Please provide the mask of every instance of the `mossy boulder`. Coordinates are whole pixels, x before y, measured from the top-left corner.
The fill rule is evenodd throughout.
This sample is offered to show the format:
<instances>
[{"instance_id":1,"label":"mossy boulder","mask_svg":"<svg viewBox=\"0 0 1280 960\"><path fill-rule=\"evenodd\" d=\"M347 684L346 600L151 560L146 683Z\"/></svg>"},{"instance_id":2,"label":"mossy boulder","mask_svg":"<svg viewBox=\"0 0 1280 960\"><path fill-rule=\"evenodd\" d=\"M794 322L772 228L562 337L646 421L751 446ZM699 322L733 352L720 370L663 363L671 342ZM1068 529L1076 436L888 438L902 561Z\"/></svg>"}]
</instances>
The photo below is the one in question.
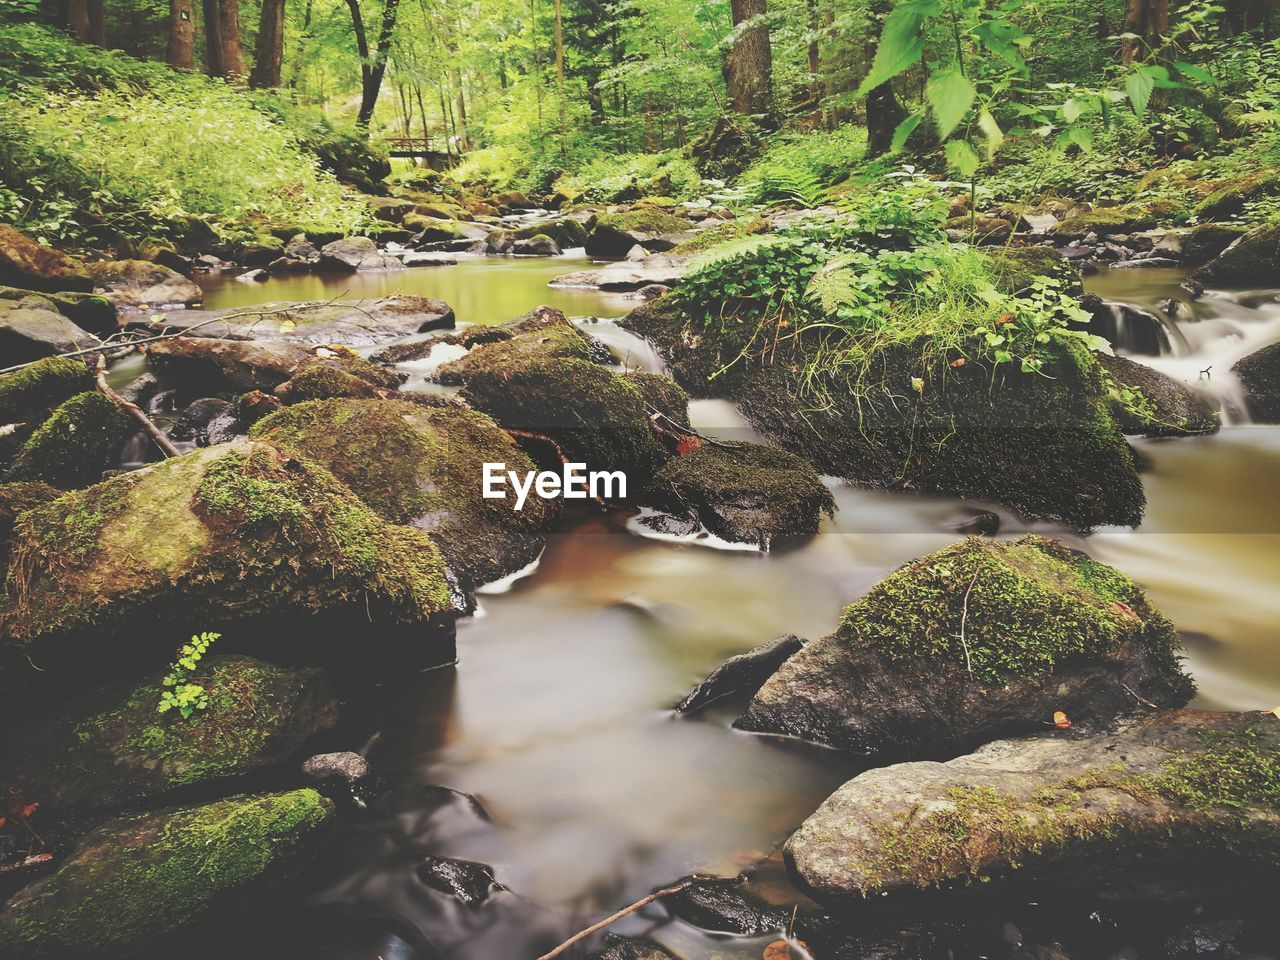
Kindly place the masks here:
<instances>
[{"instance_id":1,"label":"mossy boulder","mask_svg":"<svg viewBox=\"0 0 1280 960\"><path fill-rule=\"evenodd\" d=\"M756 545L763 549L817 534L822 514L835 512L831 495L810 463L782 449L753 444L725 445L703 442L697 449L668 461L641 495L640 503L698 523L725 540Z\"/></svg>"},{"instance_id":2,"label":"mossy boulder","mask_svg":"<svg viewBox=\"0 0 1280 960\"><path fill-rule=\"evenodd\" d=\"M529 239L539 235L549 236L562 249L581 247L585 245L588 231L580 220L568 216L560 219L539 221L508 231L514 240Z\"/></svg>"},{"instance_id":3,"label":"mossy boulder","mask_svg":"<svg viewBox=\"0 0 1280 960\"><path fill-rule=\"evenodd\" d=\"M321 302L270 302L251 310L240 308L212 312L190 311L171 313L149 326L157 332L164 330L206 338L241 340L265 340L316 345L368 346L397 339L417 333L452 328L455 321L453 309L442 300L410 295L391 295L369 300Z\"/></svg>"},{"instance_id":4,"label":"mossy boulder","mask_svg":"<svg viewBox=\"0 0 1280 960\"><path fill-rule=\"evenodd\" d=\"M746 216L718 223L700 230L674 247L671 253L680 255L700 253L720 244L749 236L767 233L772 229L768 220L759 216Z\"/></svg>"},{"instance_id":5,"label":"mossy boulder","mask_svg":"<svg viewBox=\"0 0 1280 960\"><path fill-rule=\"evenodd\" d=\"M1005 246L983 251L990 263L994 286L1003 293L1015 294L1031 286L1036 279L1045 277L1061 281L1070 289L1082 290L1079 276L1066 258L1055 249L1043 246L1013 247Z\"/></svg>"},{"instance_id":6,"label":"mossy boulder","mask_svg":"<svg viewBox=\"0 0 1280 960\"><path fill-rule=\"evenodd\" d=\"M1138 205L1099 208L1072 216L1060 221L1053 231L1055 237L1080 238L1092 233L1101 236L1116 234L1125 234L1148 229L1156 225L1157 218L1148 208Z\"/></svg>"},{"instance_id":7,"label":"mossy boulder","mask_svg":"<svg viewBox=\"0 0 1280 960\"><path fill-rule=\"evenodd\" d=\"M1157 900L1257 890L1275 884L1280 860L1280 725L1270 713L1218 713L1169 710L1104 733L1081 736L1074 730L1049 732L1033 739L999 741L947 763L918 762L871 770L842 785L788 840L785 853L795 876L814 897L834 908L850 907L870 894L1040 878L1056 886Z\"/></svg>"},{"instance_id":8,"label":"mossy boulder","mask_svg":"<svg viewBox=\"0 0 1280 960\"><path fill-rule=\"evenodd\" d=\"M669 296L641 306L622 323L656 344L678 382L694 396L731 398L753 424L782 446L810 460L823 473L872 486L930 491L1003 503L1032 518L1055 520L1085 530L1101 524L1138 524L1145 501L1135 459L1110 412L1110 399L1099 365L1082 344L1064 342L1051 345L1042 375L1020 373L1012 363L993 368L981 359L986 348L974 343L963 366L951 366L951 355L923 363L933 346L925 340L884 350L870 360L857 385L833 373L809 381L802 376L809 359L800 345L782 343L767 361L743 359L743 343L733 331L752 329L749 321L725 333L689 314Z\"/></svg>"},{"instance_id":9,"label":"mossy boulder","mask_svg":"<svg viewBox=\"0 0 1280 960\"><path fill-rule=\"evenodd\" d=\"M120 261L105 261L89 264L87 269L94 282L94 289L119 308L132 309L192 305L202 302L203 293L200 287L171 268L144 260L124 260Z\"/></svg>"},{"instance_id":10,"label":"mossy boulder","mask_svg":"<svg viewBox=\"0 0 1280 960\"><path fill-rule=\"evenodd\" d=\"M1194 226L1184 232L1180 238L1183 266L1196 267L1204 265L1219 255L1234 241L1249 231L1248 226L1233 224L1204 223Z\"/></svg>"},{"instance_id":11,"label":"mossy boulder","mask_svg":"<svg viewBox=\"0 0 1280 960\"><path fill-rule=\"evenodd\" d=\"M82 329L99 336L106 336L119 331L119 320L115 306L104 297L96 294L70 291L52 292L42 292L30 302L43 306L47 303ZM17 302L33 297L32 291L10 286L0 286L0 301Z\"/></svg>"},{"instance_id":12,"label":"mossy boulder","mask_svg":"<svg viewBox=\"0 0 1280 960\"><path fill-rule=\"evenodd\" d=\"M44 504L61 496L61 491L44 483L37 482L0 483L0 569L7 568L9 545L18 517L25 511Z\"/></svg>"},{"instance_id":13,"label":"mossy boulder","mask_svg":"<svg viewBox=\"0 0 1280 960\"><path fill-rule=\"evenodd\" d=\"M1029 536L1010 542L971 538L905 565L875 586L866 596L845 609L837 632L807 645L763 685L737 724L745 729L788 734L874 755L915 758L955 753L994 738L1036 731L1062 710L1078 722L1103 722L1148 703L1180 707L1190 699L1194 687L1179 665L1177 635L1172 624L1150 605L1141 589L1121 573L1043 537Z\"/></svg>"},{"instance_id":14,"label":"mossy boulder","mask_svg":"<svg viewBox=\"0 0 1280 960\"><path fill-rule=\"evenodd\" d=\"M101 345L101 340L60 313L52 302L39 294L32 294L20 300L0 300L0 353L7 365L31 362L46 357Z\"/></svg>"},{"instance_id":15,"label":"mossy boulder","mask_svg":"<svg viewBox=\"0 0 1280 960\"><path fill-rule=\"evenodd\" d=\"M255 390L270 391L290 379L298 368L314 356L313 349L301 343L272 340L235 340L193 336L176 337L151 344L148 348L148 367L160 378L193 393L244 392Z\"/></svg>"},{"instance_id":16,"label":"mossy boulder","mask_svg":"<svg viewBox=\"0 0 1280 960\"><path fill-rule=\"evenodd\" d=\"M619 214L597 214L588 224L588 232L584 245L587 256L600 259L615 259L625 257L632 247L639 245L651 251L669 250L679 242L680 236L692 228L688 221L652 207L646 207Z\"/></svg>"},{"instance_id":17,"label":"mossy boulder","mask_svg":"<svg viewBox=\"0 0 1280 960\"><path fill-rule=\"evenodd\" d=\"M93 285L92 279L80 261L39 243L9 225L0 224L0 283L33 290L91 292Z\"/></svg>"},{"instance_id":18,"label":"mossy boulder","mask_svg":"<svg viewBox=\"0 0 1280 960\"><path fill-rule=\"evenodd\" d=\"M174 934L193 924L208 922L227 908L245 902L300 868L332 813L332 804L312 789L238 797L200 806L179 808L110 821L91 832L53 875L20 891L0 913L0 953L13 960L84 960L163 948Z\"/></svg>"},{"instance_id":19,"label":"mossy boulder","mask_svg":"<svg viewBox=\"0 0 1280 960\"><path fill-rule=\"evenodd\" d=\"M1280 276L1280 223L1255 228L1236 239L1219 255L1192 274L1192 278L1204 284L1223 284L1233 286L1274 286L1276 276Z\"/></svg>"},{"instance_id":20,"label":"mossy boulder","mask_svg":"<svg viewBox=\"0 0 1280 960\"><path fill-rule=\"evenodd\" d=\"M427 531L466 590L516 571L533 560L543 546L542 533L559 512L559 501L530 497L518 512L512 499L483 499L484 463L506 463L506 468L522 474L535 466L504 430L483 414L458 405L429 406L396 400L332 400L299 404L273 414L255 426L252 435L327 467L384 519Z\"/></svg>"},{"instance_id":21,"label":"mossy boulder","mask_svg":"<svg viewBox=\"0 0 1280 960\"><path fill-rule=\"evenodd\" d=\"M1194 208L1193 212L1196 217L1203 220L1215 220L1230 219L1241 214L1249 202L1280 193L1280 174L1273 170L1265 170L1221 184Z\"/></svg>"},{"instance_id":22,"label":"mossy boulder","mask_svg":"<svg viewBox=\"0 0 1280 960\"><path fill-rule=\"evenodd\" d=\"M83 392L64 402L23 442L4 477L9 481L39 481L64 490L98 482L127 433L128 421L116 404L98 392Z\"/></svg>"},{"instance_id":23,"label":"mossy boulder","mask_svg":"<svg viewBox=\"0 0 1280 960\"><path fill-rule=\"evenodd\" d=\"M242 625L242 649L296 640L297 656L325 656L325 630L300 626L321 613L335 632L346 622L379 623L388 637L394 624L421 625L454 609L440 552L424 532L383 521L326 469L262 442L242 440L198 450L68 495L22 515L14 532L8 574L11 591L0 600L0 688L94 670L102 663L157 658L180 636L217 625L225 634Z\"/></svg>"},{"instance_id":24,"label":"mossy boulder","mask_svg":"<svg viewBox=\"0 0 1280 960\"><path fill-rule=\"evenodd\" d=\"M84 363L77 359L62 357L47 357L18 371L0 376L0 425L35 419L41 419L57 406L73 396L93 388L94 378Z\"/></svg>"},{"instance_id":25,"label":"mossy boulder","mask_svg":"<svg viewBox=\"0 0 1280 960\"><path fill-rule=\"evenodd\" d=\"M441 366L435 375L442 383L462 385L461 397L496 420L505 428L549 438L569 460L585 463L588 470L620 470L627 474L629 490L639 490L668 456L650 417L651 411L643 391L627 378L616 374L597 362L598 353L591 340L556 311L547 311L551 324L499 340L473 346L467 355Z\"/></svg>"},{"instance_id":26,"label":"mossy boulder","mask_svg":"<svg viewBox=\"0 0 1280 960\"><path fill-rule=\"evenodd\" d=\"M297 403L312 400L348 397L353 398L385 397L398 389L405 376L363 358L346 348L317 348L314 356L301 363L287 382L277 387L275 393L287 403Z\"/></svg>"},{"instance_id":27,"label":"mossy boulder","mask_svg":"<svg viewBox=\"0 0 1280 960\"><path fill-rule=\"evenodd\" d=\"M1280 423L1280 342L1262 348L1237 361L1231 369L1239 379L1245 391L1249 411L1254 421L1262 423Z\"/></svg>"},{"instance_id":28,"label":"mossy boulder","mask_svg":"<svg viewBox=\"0 0 1280 960\"><path fill-rule=\"evenodd\" d=\"M1112 415L1125 433L1149 436L1190 436L1216 433L1220 427L1220 418L1205 397L1184 383L1143 364L1118 356L1100 356L1098 360L1109 378L1112 397Z\"/></svg>"},{"instance_id":29,"label":"mossy boulder","mask_svg":"<svg viewBox=\"0 0 1280 960\"><path fill-rule=\"evenodd\" d=\"M0 780L21 796L39 798L44 814L62 818L119 810L197 785L229 780L284 763L295 755L309 737L331 727L338 719L338 704L320 669L286 669L250 657L210 655L200 662L190 681L204 687L209 706L184 719L175 712L159 714L165 671L157 671L140 683L114 684L65 706L7 726L0 738L8 762Z\"/></svg>"}]
</instances>

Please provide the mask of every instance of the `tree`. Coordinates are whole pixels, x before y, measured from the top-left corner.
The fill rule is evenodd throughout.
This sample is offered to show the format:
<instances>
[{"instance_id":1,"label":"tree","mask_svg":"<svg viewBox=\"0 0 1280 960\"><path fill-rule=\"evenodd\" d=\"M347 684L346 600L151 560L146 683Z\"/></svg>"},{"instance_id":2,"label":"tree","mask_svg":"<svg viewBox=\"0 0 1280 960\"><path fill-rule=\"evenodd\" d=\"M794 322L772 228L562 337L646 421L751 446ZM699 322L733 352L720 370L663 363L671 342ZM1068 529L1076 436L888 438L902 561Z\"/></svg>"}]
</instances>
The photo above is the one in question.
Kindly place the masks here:
<instances>
[{"instance_id":1,"label":"tree","mask_svg":"<svg viewBox=\"0 0 1280 960\"><path fill-rule=\"evenodd\" d=\"M168 42L166 60L172 67L189 70L194 68L194 47L195 29L192 0L170 0Z\"/></svg>"},{"instance_id":2,"label":"tree","mask_svg":"<svg viewBox=\"0 0 1280 960\"><path fill-rule=\"evenodd\" d=\"M206 42L206 69L210 76L237 78L243 77L245 72L241 47L237 0L203 0L204 27Z\"/></svg>"},{"instance_id":3,"label":"tree","mask_svg":"<svg viewBox=\"0 0 1280 960\"><path fill-rule=\"evenodd\" d=\"M284 37L284 19L285 5L284 0L262 0L255 54L255 63L249 84L256 88L275 88L281 84Z\"/></svg>"},{"instance_id":4,"label":"tree","mask_svg":"<svg viewBox=\"0 0 1280 960\"><path fill-rule=\"evenodd\" d=\"M373 115L387 67L388 57L395 28L399 0L385 0L376 49L371 51L359 0L347 0L360 61L361 75L361 102L357 118L358 125L367 130Z\"/></svg>"},{"instance_id":5,"label":"tree","mask_svg":"<svg viewBox=\"0 0 1280 960\"><path fill-rule=\"evenodd\" d=\"M1167 34L1169 25L1168 0L1127 0L1125 10L1124 36L1120 51L1120 61L1126 65L1138 59L1143 50L1155 44L1161 36Z\"/></svg>"},{"instance_id":6,"label":"tree","mask_svg":"<svg viewBox=\"0 0 1280 960\"><path fill-rule=\"evenodd\" d=\"M890 151L895 131L908 115L896 96L891 78L877 85L867 92L866 109L866 124L868 135L868 155L873 157L882 155ZM871 22L867 60L871 61L877 44L884 33L884 25L893 5L887 0L873 0L870 8Z\"/></svg>"},{"instance_id":7,"label":"tree","mask_svg":"<svg viewBox=\"0 0 1280 960\"><path fill-rule=\"evenodd\" d=\"M747 115L769 115L773 113L772 90L772 58L766 0L731 0L731 11L734 33L729 51L724 60L723 70L730 106L734 112Z\"/></svg>"}]
</instances>

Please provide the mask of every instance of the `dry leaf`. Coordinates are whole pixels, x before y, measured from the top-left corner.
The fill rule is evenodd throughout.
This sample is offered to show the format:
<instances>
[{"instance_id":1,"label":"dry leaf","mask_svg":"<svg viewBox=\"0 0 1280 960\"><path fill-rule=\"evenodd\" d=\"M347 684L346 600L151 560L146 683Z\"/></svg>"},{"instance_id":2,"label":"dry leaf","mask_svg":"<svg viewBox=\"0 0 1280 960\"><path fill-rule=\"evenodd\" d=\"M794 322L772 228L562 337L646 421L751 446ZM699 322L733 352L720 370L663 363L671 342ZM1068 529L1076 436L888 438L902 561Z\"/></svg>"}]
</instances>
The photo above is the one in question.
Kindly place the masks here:
<instances>
[{"instance_id":1,"label":"dry leaf","mask_svg":"<svg viewBox=\"0 0 1280 960\"><path fill-rule=\"evenodd\" d=\"M795 946L799 948L799 953L793 954L792 950L792 942L780 939L770 943L765 948L763 955L763 960L793 960L793 956L804 956L807 952L807 945L802 941L794 941Z\"/></svg>"},{"instance_id":2,"label":"dry leaf","mask_svg":"<svg viewBox=\"0 0 1280 960\"><path fill-rule=\"evenodd\" d=\"M696 435L685 435L680 438L677 444L677 453L682 456L690 453L696 450L702 445L702 442Z\"/></svg>"},{"instance_id":3,"label":"dry leaf","mask_svg":"<svg viewBox=\"0 0 1280 960\"><path fill-rule=\"evenodd\" d=\"M23 819L28 819L39 809L39 803L36 802L25 805L21 810L21 815Z\"/></svg>"},{"instance_id":4,"label":"dry leaf","mask_svg":"<svg viewBox=\"0 0 1280 960\"><path fill-rule=\"evenodd\" d=\"M278 328L280 332L288 332L293 330L297 327L294 321L286 319L280 323Z\"/></svg>"},{"instance_id":5,"label":"dry leaf","mask_svg":"<svg viewBox=\"0 0 1280 960\"><path fill-rule=\"evenodd\" d=\"M1273 714L1278 718L1280 718L1280 706L1278 706L1269 711Z\"/></svg>"},{"instance_id":6,"label":"dry leaf","mask_svg":"<svg viewBox=\"0 0 1280 960\"><path fill-rule=\"evenodd\" d=\"M949 364L953 368L961 368L965 366L967 362L965 358L959 358L953 361Z\"/></svg>"},{"instance_id":7,"label":"dry leaf","mask_svg":"<svg viewBox=\"0 0 1280 960\"><path fill-rule=\"evenodd\" d=\"M1068 729L1073 725L1065 712L1061 711L1055 711L1053 718L1055 727L1062 729Z\"/></svg>"}]
</instances>

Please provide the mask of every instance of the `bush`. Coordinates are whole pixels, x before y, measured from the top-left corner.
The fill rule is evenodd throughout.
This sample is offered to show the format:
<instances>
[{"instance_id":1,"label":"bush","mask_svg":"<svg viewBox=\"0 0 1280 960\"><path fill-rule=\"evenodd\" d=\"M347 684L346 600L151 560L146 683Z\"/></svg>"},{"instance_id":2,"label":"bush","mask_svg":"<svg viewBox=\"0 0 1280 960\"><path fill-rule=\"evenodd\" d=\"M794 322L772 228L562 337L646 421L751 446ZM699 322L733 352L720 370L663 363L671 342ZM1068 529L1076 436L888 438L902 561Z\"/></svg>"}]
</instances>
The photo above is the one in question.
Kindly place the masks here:
<instances>
[{"instance_id":1,"label":"bush","mask_svg":"<svg viewBox=\"0 0 1280 960\"><path fill-rule=\"evenodd\" d=\"M637 200L647 196L667 196L679 200L691 199L697 195L702 181L689 159L673 151L655 154L623 154L599 157L578 168L575 172L559 177L553 187L576 201L606 203Z\"/></svg>"},{"instance_id":2,"label":"bush","mask_svg":"<svg viewBox=\"0 0 1280 960\"><path fill-rule=\"evenodd\" d=\"M833 131L819 131L803 134L784 134L773 140L763 155L752 163L737 180L737 185L745 190L745 198L752 202L783 201L798 201L807 206L816 205L827 188L844 181L861 165L865 155L867 138L865 129L855 125L844 125Z\"/></svg>"}]
</instances>

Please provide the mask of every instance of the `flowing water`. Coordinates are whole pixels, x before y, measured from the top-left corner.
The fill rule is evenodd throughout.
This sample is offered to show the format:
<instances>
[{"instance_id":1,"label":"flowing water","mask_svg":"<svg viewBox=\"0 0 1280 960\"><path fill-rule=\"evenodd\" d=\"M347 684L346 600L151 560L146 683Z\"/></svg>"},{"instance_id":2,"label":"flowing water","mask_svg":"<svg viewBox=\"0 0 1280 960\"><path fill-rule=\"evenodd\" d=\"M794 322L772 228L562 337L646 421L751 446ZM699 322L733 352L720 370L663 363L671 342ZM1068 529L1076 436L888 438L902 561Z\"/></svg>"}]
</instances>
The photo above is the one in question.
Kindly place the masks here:
<instances>
[{"instance_id":1,"label":"flowing water","mask_svg":"<svg viewBox=\"0 0 1280 960\"><path fill-rule=\"evenodd\" d=\"M388 790L372 809L348 825L287 906L272 904L268 920L228 935L239 955L330 957L344 960L422 957L425 941L455 960L530 960L599 916L693 870L731 875L773 849L834 787L860 768L846 756L789 740L748 735L732 730L733 704L693 720L674 719L667 708L722 659L789 631L812 639L833 628L842 608L895 566L959 538L957 527L987 504L857 489L832 481L839 512L810 543L773 555L642 538L627 531L625 514L570 513L529 575L481 596L478 613L458 626L459 665L387 685L375 765ZM1181 277L1163 272L1115 271L1089 283L1101 296L1151 310L1171 330L1169 355L1142 358L1226 404L1227 427L1214 437L1134 443L1146 463L1147 519L1138 530L1107 529L1084 538L1001 511L1003 536L1030 529L1062 536L1145 583L1155 603L1180 624L1203 706L1253 710L1280 704L1280 505L1273 482L1280 473L1280 429L1248 425L1227 369L1236 357L1280 336L1280 307L1272 295L1211 293L1193 307L1166 308ZM572 259L514 261L474 258L458 264L336 281L294 277L257 285L216 278L207 285L209 307L398 291L446 298L463 322L492 323L548 302L573 314L618 315L628 308L619 298L546 288L551 276L582 267ZM422 884L414 868L429 853L490 863L507 891L485 909L468 911ZM687 958L760 957L761 941L716 940L676 922L654 933ZM701 400L690 407L695 423L710 434L750 436L731 404ZM650 350L610 323L591 328L642 368L656 363ZM650 921L632 917L620 931L644 931Z\"/></svg>"}]
</instances>

